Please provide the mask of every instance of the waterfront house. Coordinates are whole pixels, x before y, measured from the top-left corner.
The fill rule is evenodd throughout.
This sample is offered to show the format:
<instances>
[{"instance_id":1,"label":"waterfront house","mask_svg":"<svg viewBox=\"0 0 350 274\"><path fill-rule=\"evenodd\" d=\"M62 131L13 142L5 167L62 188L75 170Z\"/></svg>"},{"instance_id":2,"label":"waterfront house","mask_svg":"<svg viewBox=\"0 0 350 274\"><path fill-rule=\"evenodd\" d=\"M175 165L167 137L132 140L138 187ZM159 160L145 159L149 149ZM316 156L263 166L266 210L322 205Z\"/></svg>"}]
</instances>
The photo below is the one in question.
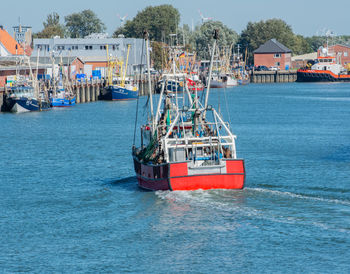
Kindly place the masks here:
<instances>
[{"instance_id":1,"label":"waterfront house","mask_svg":"<svg viewBox=\"0 0 350 274\"><path fill-rule=\"evenodd\" d=\"M275 39L271 39L262 45L252 53L254 53L254 66L265 66L269 68L272 67L277 68L282 70L286 69L287 71L291 66L291 55L292 51L288 48L279 42Z\"/></svg>"}]
</instances>

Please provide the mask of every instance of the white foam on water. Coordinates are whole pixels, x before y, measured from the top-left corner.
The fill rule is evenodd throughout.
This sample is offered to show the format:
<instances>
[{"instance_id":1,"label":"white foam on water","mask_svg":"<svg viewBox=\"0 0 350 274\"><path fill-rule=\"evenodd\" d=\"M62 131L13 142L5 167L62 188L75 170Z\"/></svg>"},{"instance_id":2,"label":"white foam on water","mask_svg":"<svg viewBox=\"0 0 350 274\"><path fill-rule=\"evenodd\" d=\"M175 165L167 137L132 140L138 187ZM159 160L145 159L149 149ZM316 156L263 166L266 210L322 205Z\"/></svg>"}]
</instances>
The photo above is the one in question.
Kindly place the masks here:
<instances>
[{"instance_id":1,"label":"white foam on water","mask_svg":"<svg viewBox=\"0 0 350 274\"><path fill-rule=\"evenodd\" d=\"M246 219L248 223L254 224L251 219L258 219L278 223L296 225L303 225L317 227L324 230L331 230L343 233L350 233L350 230L344 229L345 228L334 227L334 225L322 222L312 222L298 215L290 216L290 214L295 214L288 211L283 213L274 211L275 208L257 208L249 202L245 202L244 199L248 200L255 199L250 194L254 192L266 193L271 195L275 195L295 199L306 199L312 201L317 201L340 204L350 206L350 202L333 199L327 199L302 195L289 192L285 192L260 188L246 188L242 191L222 190L213 190L205 191L201 190L191 191L157 191L156 196L162 200L174 203L184 204L195 207L202 207L207 209L211 209L224 212L226 216L227 212L235 218L242 218ZM239 202L239 201L243 197L243 201Z\"/></svg>"},{"instance_id":2,"label":"white foam on water","mask_svg":"<svg viewBox=\"0 0 350 274\"><path fill-rule=\"evenodd\" d=\"M296 194L291 192L286 192L274 190L267 189L261 188L246 188L247 190L252 191L267 193L279 196L285 196L290 198L303 199L309 200L312 201L317 201L329 203L340 204L348 206L350 206L350 201L346 201L337 199L330 199L318 197L314 197L300 194Z\"/></svg>"},{"instance_id":3,"label":"white foam on water","mask_svg":"<svg viewBox=\"0 0 350 274\"><path fill-rule=\"evenodd\" d=\"M324 101L333 101L342 102L346 102L350 101L350 98L348 97L325 97L307 96L284 96L284 98L289 99L305 99L309 100Z\"/></svg>"}]
</instances>

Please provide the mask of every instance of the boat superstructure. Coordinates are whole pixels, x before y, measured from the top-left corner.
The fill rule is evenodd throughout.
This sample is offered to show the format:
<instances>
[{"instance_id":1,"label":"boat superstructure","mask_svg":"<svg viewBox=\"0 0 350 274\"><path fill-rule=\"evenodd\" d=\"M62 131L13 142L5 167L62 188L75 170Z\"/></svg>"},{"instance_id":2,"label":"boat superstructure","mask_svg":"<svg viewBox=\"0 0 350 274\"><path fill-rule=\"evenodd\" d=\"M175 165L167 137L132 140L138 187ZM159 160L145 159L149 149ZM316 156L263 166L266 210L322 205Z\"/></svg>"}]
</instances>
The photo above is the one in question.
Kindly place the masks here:
<instances>
[{"instance_id":1,"label":"boat superstructure","mask_svg":"<svg viewBox=\"0 0 350 274\"><path fill-rule=\"evenodd\" d=\"M76 103L76 97L73 91L70 83L68 78L69 78L67 74L63 72L63 67L62 56L61 58L61 62L59 66L59 73L58 77L59 81L57 83L55 73L54 59L53 56L51 56L52 62L52 74L51 85L49 89L49 95L50 103L51 107L67 107L74 106Z\"/></svg>"},{"instance_id":2,"label":"boat superstructure","mask_svg":"<svg viewBox=\"0 0 350 274\"><path fill-rule=\"evenodd\" d=\"M204 103L200 101L196 90L192 93L185 84L182 93L169 91L166 87L169 79L177 79L186 81L187 74L177 74L173 75L165 74L162 78L162 86L156 110L153 114L153 106L152 93L150 89L150 121L141 127L141 143L139 147L133 146L132 152L138 183L141 188L152 190L182 190L213 189L242 189L244 185L245 174L244 163L243 159L237 159L235 141L236 137L231 131L230 126L212 106L208 104L209 88L207 90ZM208 73L212 74L212 64ZM148 41L146 36L146 46ZM214 49L216 44L215 38Z\"/></svg>"}]
</instances>

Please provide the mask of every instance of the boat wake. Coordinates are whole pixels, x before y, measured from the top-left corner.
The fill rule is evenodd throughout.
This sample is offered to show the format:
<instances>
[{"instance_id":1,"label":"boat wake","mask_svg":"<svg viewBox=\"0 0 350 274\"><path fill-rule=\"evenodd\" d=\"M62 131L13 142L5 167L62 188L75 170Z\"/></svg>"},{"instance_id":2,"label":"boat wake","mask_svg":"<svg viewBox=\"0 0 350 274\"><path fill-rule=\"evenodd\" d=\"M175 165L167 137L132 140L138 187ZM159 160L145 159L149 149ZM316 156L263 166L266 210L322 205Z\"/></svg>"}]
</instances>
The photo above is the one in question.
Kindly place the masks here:
<instances>
[{"instance_id":1,"label":"boat wake","mask_svg":"<svg viewBox=\"0 0 350 274\"><path fill-rule=\"evenodd\" d=\"M319 197L315 197L303 194L298 194L290 192L286 192L261 188L246 188L246 190L256 192L267 193L273 195L279 196L283 196L288 198L303 199L313 201L318 201L328 203L339 204L343 205L350 206L350 201L344 200L334 199L330 199Z\"/></svg>"},{"instance_id":2,"label":"boat wake","mask_svg":"<svg viewBox=\"0 0 350 274\"><path fill-rule=\"evenodd\" d=\"M330 210L339 212L339 214L349 214L350 201L307 196L308 195L258 188L246 188L243 190L213 190L205 191L201 190L191 191L159 191L155 192L157 198L168 203L171 208L175 211L181 210L202 215L205 213L216 217L215 218L225 220L228 216L242 224L245 223L251 226L254 222L257 227L270 222L291 225L295 225L301 227L312 227L317 229L330 230L342 233L350 234L350 223L346 222L340 224L332 220L327 213ZM332 204L341 207L338 209L333 207ZM314 202L319 202L315 207Z\"/></svg>"}]
</instances>

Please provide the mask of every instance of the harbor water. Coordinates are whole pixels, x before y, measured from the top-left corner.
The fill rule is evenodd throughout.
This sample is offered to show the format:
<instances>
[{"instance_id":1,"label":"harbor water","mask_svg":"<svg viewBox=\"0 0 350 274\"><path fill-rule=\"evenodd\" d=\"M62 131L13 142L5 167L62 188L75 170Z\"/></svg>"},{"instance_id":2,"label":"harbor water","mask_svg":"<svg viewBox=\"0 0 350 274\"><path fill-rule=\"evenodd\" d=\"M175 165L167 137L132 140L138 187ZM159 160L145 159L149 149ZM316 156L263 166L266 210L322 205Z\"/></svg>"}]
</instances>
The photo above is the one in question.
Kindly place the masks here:
<instances>
[{"instance_id":1,"label":"harbor water","mask_svg":"<svg viewBox=\"0 0 350 274\"><path fill-rule=\"evenodd\" d=\"M122 272L155 273L301 273L349 273L350 266L350 84L319 84L289 83L285 84L252 84L224 90L212 90L210 101L232 125L232 130L237 136L237 156L245 159L246 175L244 190L220 190L181 192L147 192L138 188L132 164L131 151L133 140L136 101L122 102L97 102L77 105L70 108L23 114L0 114L0 272L69 273L118 273ZM139 100L139 124L147 114L146 97Z\"/></svg>"}]
</instances>

